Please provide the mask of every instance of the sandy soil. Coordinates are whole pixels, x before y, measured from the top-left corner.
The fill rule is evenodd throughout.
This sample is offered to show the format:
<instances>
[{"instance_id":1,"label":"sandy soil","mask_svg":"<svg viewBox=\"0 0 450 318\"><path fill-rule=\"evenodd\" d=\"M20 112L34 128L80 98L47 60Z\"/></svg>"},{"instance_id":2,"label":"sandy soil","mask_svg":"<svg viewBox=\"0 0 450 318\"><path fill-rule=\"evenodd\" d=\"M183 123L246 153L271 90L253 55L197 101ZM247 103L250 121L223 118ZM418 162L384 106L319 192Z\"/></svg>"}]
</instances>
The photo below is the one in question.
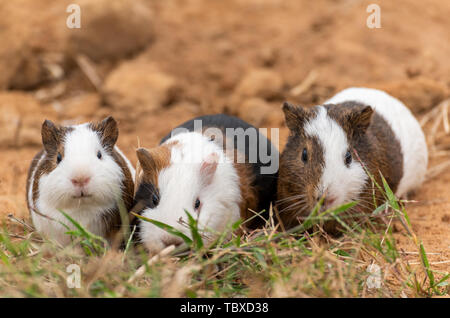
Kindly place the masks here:
<instances>
[{"instance_id":1,"label":"sandy soil","mask_svg":"<svg viewBox=\"0 0 450 318\"><path fill-rule=\"evenodd\" d=\"M408 0L380 1L382 29L370 29L366 27L368 1L339 0L297 1L263 0L238 0L216 1L197 0L135 1L130 5L121 0L111 1L82 1L82 29L70 30L65 25L67 1L45 0L19 0L0 4L0 75L0 187L0 218L12 213L18 218L28 218L25 200L26 173L32 157L39 148L40 125L45 118L67 123L99 119L110 113L119 119L121 131L119 145L132 161L136 161L134 150L138 144L151 147L174 126L196 115L218 112L234 114L262 127L281 127L280 148L284 146L287 130L284 126L280 106L285 100L304 105L316 105L348 85L367 86L383 88L406 103L419 118L431 118L424 127L430 143L430 169L437 175L427 181L408 207L414 230L423 242L435 270L450 271L450 168L434 168L450 160L450 136L445 130L441 109L436 106L449 97L450 79L450 43L448 39L450 28L450 2L441 0L419 1ZM396 224L396 237L401 248L407 252L418 252L400 226ZM411 253L411 262L417 262L417 255ZM117 31L111 25L123 26Z\"/></svg>"}]
</instances>

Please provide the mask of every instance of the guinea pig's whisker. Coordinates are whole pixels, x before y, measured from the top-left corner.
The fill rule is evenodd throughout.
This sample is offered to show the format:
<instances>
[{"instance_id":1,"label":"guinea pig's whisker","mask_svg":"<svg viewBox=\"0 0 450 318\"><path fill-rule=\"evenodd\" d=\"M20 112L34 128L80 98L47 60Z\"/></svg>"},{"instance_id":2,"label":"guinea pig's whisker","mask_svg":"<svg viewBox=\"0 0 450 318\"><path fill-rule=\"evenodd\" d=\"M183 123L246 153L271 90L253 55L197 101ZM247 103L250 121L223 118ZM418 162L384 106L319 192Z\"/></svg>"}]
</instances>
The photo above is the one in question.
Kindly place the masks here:
<instances>
[{"instance_id":1,"label":"guinea pig's whisker","mask_svg":"<svg viewBox=\"0 0 450 318\"><path fill-rule=\"evenodd\" d=\"M289 208L291 208L292 207L306 202L306 200L304 199L300 199L300 200L293 202L285 208L282 210Z\"/></svg>"},{"instance_id":2,"label":"guinea pig's whisker","mask_svg":"<svg viewBox=\"0 0 450 318\"><path fill-rule=\"evenodd\" d=\"M303 194L298 194L300 195L295 195L290 197L284 198L276 201L276 203L287 202L285 201L290 201L302 198L304 198L307 196Z\"/></svg>"},{"instance_id":3,"label":"guinea pig's whisker","mask_svg":"<svg viewBox=\"0 0 450 318\"><path fill-rule=\"evenodd\" d=\"M300 200L295 200L293 203L292 201L286 202L283 204L286 205L286 204L288 205L283 208L284 210L286 207L289 208L294 205L303 204L301 203L306 203L306 199L298 199Z\"/></svg>"},{"instance_id":4,"label":"guinea pig's whisker","mask_svg":"<svg viewBox=\"0 0 450 318\"><path fill-rule=\"evenodd\" d=\"M297 201L299 202L295 202L287 207L282 209L282 210L278 212L281 213L287 210L291 210L296 207L300 205L305 203L305 201Z\"/></svg>"},{"instance_id":5,"label":"guinea pig's whisker","mask_svg":"<svg viewBox=\"0 0 450 318\"><path fill-rule=\"evenodd\" d=\"M362 192L358 195L362 196L365 195L372 197L373 197L374 194L376 197L377 193L378 192L374 192L370 190Z\"/></svg>"},{"instance_id":6,"label":"guinea pig's whisker","mask_svg":"<svg viewBox=\"0 0 450 318\"><path fill-rule=\"evenodd\" d=\"M356 201L367 203L373 206L378 205L382 203L378 198L375 203L373 200L374 199L363 199L361 198Z\"/></svg>"},{"instance_id":7,"label":"guinea pig's whisker","mask_svg":"<svg viewBox=\"0 0 450 318\"><path fill-rule=\"evenodd\" d=\"M363 203L367 203L373 205L374 203L375 202L366 199L361 198L354 200L360 203L363 202Z\"/></svg>"},{"instance_id":8,"label":"guinea pig's whisker","mask_svg":"<svg viewBox=\"0 0 450 318\"><path fill-rule=\"evenodd\" d=\"M378 193L379 189L364 189L358 194L362 195L360 194L367 194L371 195L376 194Z\"/></svg>"},{"instance_id":9,"label":"guinea pig's whisker","mask_svg":"<svg viewBox=\"0 0 450 318\"><path fill-rule=\"evenodd\" d=\"M373 205L373 202L371 202L365 199L361 198L358 198L353 200L355 202L357 202L357 205L366 204L370 204L372 203Z\"/></svg>"},{"instance_id":10,"label":"guinea pig's whisker","mask_svg":"<svg viewBox=\"0 0 450 318\"><path fill-rule=\"evenodd\" d=\"M301 205L307 202L304 200L300 200L298 201L293 203L289 206L290 208Z\"/></svg>"},{"instance_id":11,"label":"guinea pig's whisker","mask_svg":"<svg viewBox=\"0 0 450 318\"><path fill-rule=\"evenodd\" d=\"M374 207L373 206L369 206L364 204L360 204L356 206L355 205L355 209L356 209L360 208L358 209L369 210L374 210ZM360 210L359 212L361 212ZM366 212L365 214L367 214Z\"/></svg>"},{"instance_id":12,"label":"guinea pig's whisker","mask_svg":"<svg viewBox=\"0 0 450 318\"><path fill-rule=\"evenodd\" d=\"M304 207L300 209L295 212L296 218L301 219L306 219L308 216L303 217L299 215L302 213L302 212L306 210L307 206Z\"/></svg>"},{"instance_id":13,"label":"guinea pig's whisker","mask_svg":"<svg viewBox=\"0 0 450 318\"><path fill-rule=\"evenodd\" d=\"M279 211L280 213L287 210L291 210L295 207L302 204L304 202L296 202L286 207Z\"/></svg>"},{"instance_id":14,"label":"guinea pig's whisker","mask_svg":"<svg viewBox=\"0 0 450 318\"><path fill-rule=\"evenodd\" d=\"M280 201L288 199L295 197L305 197L306 195L307 194L299 193L294 195L278 200Z\"/></svg>"},{"instance_id":15,"label":"guinea pig's whisker","mask_svg":"<svg viewBox=\"0 0 450 318\"><path fill-rule=\"evenodd\" d=\"M292 197L284 198L276 201L276 203L289 202L289 201L297 199L297 197L295 196Z\"/></svg>"},{"instance_id":16,"label":"guinea pig's whisker","mask_svg":"<svg viewBox=\"0 0 450 318\"><path fill-rule=\"evenodd\" d=\"M367 205L375 207L377 205L375 204L374 203L374 202L370 200L363 200L359 199L361 200L356 200L358 203L358 205L364 204L368 204Z\"/></svg>"},{"instance_id":17,"label":"guinea pig's whisker","mask_svg":"<svg viewBox=\"0 0 450 318\"><path fill-rule=\"evenodd\" d=\"M355 209L360 208L365 209L369 209L370 211L371 208L365 205L357 205Z\"/></svg>"}]
</instances>

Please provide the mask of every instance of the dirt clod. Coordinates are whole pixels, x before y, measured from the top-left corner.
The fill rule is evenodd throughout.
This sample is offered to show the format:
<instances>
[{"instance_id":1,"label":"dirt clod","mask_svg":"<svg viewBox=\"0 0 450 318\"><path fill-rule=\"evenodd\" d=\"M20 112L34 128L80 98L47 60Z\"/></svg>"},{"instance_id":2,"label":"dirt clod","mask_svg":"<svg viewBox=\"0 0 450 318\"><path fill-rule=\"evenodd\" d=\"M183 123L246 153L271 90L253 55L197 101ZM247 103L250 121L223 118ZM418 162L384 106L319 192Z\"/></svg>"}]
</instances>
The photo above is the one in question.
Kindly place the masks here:
<instances>
[{"instance_id":1,"label":"dirt clod","mask_svg":"<svg viewBox=\"0 0 450 318\"><path fill-rule=\"evenodd\" d=\"M237 115L244 120L248 122L257 127L262 127L269 114L274 110L269 103L263 99L254 97L254 98L246 99L238 109Z\"/></svg>"},{"instance_id":2,"label":"dirt clod","mask_svg":"<svg viewBox=\"0 0 450 318\"><path fill-rule=\"evenodd\" d=\"M130 2L125 0L103 0L97 1L85 0L83 1L78 1L82 12L82 25L80 29L73 29L70 33L69 44L70 42L70 49L73 55L82 54L86 55L93 60L98 62L104 59L111 59L116 60L127 56L143 48L151 43L154 38L153 13L144 1L139 0Z\"/></svg>"},{"instance_id":3,"label":"dirt clod","mask_svg":"<svg viewBox=\"0 0 450 318\"><path fill-rule=\"evenodd\" d=\"M282 90L283 84L283 80L281 76L276 72L269 69L255 69L251 70L243 77L234 93L241 97L257 97L265 99L270 99L275 98L279 96Z\"/></svg>"},{"instance_id":4,"label":"dirt clod","mask_svg":"<svg viewBox=\"0 0 450 318\"><path fill-rule=\"evenodd\" d=\"M41 145L41 135L40 130L44 118L54 118L54 113L50 110L44 110L42 106L33 98L27 94L19 93L0 93L0 127L2 127L2 132L0 135L0 147L19 147L37 145Z\"/></svg>"},{"instance_id":5,"label":"dirt clod","mask_svg":"<svg viewBox=\"0 0 450 318\"><path fill-rule=\"evenodd\" d=\"M180 94L180 90L176 80L171 76L165 73L161 72L155 64L139 60L134 60L122 64L108 76L105 82L102 94L103 100L106 104L111 106L118 116L128 120L139 117L143 114L156 110L165 106L174 101Z\"/></svg>"},{"instance_id":6,"label":"dirt clod","mask_svg":"<svg viewBox=\"0 0 450 318\"><path fill-rule=\"evenodd\" d=\"M386 83L378 87L399 99L409 107L413 113L422 113L430 109L448 96L448 89L444 84L428 78L420 77L411 79L395 81L391 83Z\"/></svg>"},{"instance_id":7,"label":"dirt clod","mask_svg":"<svg viewBox=\"0 0 450 318\"><path fill-rule=\"evenodd\" d=\"M445 214L441 219L443 222L450 223L450 216L449 214Z\"/></svg>"}]
</instances>

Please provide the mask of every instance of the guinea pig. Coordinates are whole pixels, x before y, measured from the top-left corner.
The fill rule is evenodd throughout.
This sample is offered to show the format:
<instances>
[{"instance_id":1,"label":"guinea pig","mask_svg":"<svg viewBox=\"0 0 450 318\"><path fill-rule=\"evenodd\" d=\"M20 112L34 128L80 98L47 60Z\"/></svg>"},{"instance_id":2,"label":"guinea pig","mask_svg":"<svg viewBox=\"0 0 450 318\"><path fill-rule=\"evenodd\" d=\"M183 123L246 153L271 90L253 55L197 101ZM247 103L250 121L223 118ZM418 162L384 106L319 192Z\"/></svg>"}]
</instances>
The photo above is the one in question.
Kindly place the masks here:
<instances>
[{"instance_id":1,"label":"guinea pig","mask_svg":"<svg viewBox=\"0 0 450 318\"><path fill-rule=\"evenodd\" d=\"M71 126L58 126L48 120L43 123L41 131L42 135L43 149L34 158L28 173L27 188L27 201L32 221L37 231L46 237L63 245L70 243L71 237L66 234L67 230L61 223L73 229L73 225L60 211L67 214L85 228L92 233L105 238L111 243L114 235L120 229L121 219L119 208L122 202L127 211L132 207L134 190L134 181L135 171L130 162L115 144L119 134L117 123L111 116L98 123L88 123Z\"/></svg>"},{"instance_id":2,"label":"guinea pig","mask_svg":"<svg viewBox=\"0 0 450 318\"><path fill-rule=\"evenodd\" d=\"M275 146L253 126L235 117L220 114L198 117L186 122L176 128L168 135L162 139L159 146L148 150L141 148L137 150L138 164L137 169L135 203L141 205L140 214L145 217L172 226L192 239L185 210L190 213L197 221L205 243L209 243L230 224L242 219L249 221L244 224L249 228L258 227L262 218L266 218L272 201L276 194L276 175L278 168L279 153ZM182 240L149 222L140 221L138 231L140 240L149 251L156 252L169 245L179 245ZM253 215L263 211L261 218L257 216L250 220Z\"/></svg>"},{"instance_id":3,"label":"guinea pig","mask_svg":"<svg viewBox=\"0 0 450 318\"><path fill-rule=\"evenodd\" d=\"M349 88L342 91L321 105L310 108L297 107L285 102L282 108L290 134L280 160L277 200L279 215L285 226L290 227L297 225L309 215L319 201L322 201L322 211L340 206L351 201L359 202L347 215L351 220L352 215L369 213L375 209L374 196L378 205L383 202L382 194L366 173L366 168L383 189L380 173L384 176L388 184L397 197L403 197L420 186L425 177L428 160L427 146L423 132L418 122L407 107L403 103L382 91L368 88ZM328 222L325 226L330 232L337 231L336 222Z\"/></svg>"}]
</instances>

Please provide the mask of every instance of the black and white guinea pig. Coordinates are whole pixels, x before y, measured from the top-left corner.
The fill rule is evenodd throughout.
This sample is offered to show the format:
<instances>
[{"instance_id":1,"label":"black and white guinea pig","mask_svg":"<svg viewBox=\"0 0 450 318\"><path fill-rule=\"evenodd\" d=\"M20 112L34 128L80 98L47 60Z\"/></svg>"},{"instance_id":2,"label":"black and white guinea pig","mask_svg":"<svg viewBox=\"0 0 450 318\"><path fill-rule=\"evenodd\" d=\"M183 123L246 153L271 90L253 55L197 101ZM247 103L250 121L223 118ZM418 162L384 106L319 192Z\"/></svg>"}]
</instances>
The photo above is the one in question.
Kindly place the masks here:
<instances>
[{"instance_id":1,"label":"black and white guinea pig","mask_svg":"<svg viewBox=\"0 0 450 318\"><path fill-rule=\"evenodd\" d=\"M138 164L137 169L135 203L140 205L140 215L170 225L191 238L185 209L197 220L201 230L207 229L212 231L204 231L204 239L206 243L211 241L217 233L223 232L228 225L241 219L247 220L255 214L248 209L257 212L266 211L263 217L267 216L271 203L276 194L276 175L278 168L279 153L272 143L253 126L235 117L220 114L200 117L190 120L179 126L163 139L158 147L147 150L142 148L137 150ZM140 221L139 230L140 241L152 252L158 251L169 245L177 245L182 242L180 238L172 235L148 222ZM261 160L261 156L254 157L255 151L259 154L261 149L271 160ZM244 224L250 228L258 226L258 222L251 222ZM226 129L236 131L236 136L226 135ZM201 130L195 129L195 122L201 122ZM255 221L261 220L256 216ZM230 146L231 139L234 145Z\"/></svg>"},{"instance_id":2,"label":"black and white guinea pig","mask_svg":"<svg viewBox=\"0 0 450 318\"><path fill-rule=\"evenodd\" d=\"M427 168L428 156L426 141L421 127L408 108L398 100L382 91L368 88L349 88L340 92L322 105L309 108L297 107L285 102L283 109L287 126L291 132L280 160L280 165L277 200L280 217L286 226L295 226L311 212L318 202L323 197L323 209L333 208L354 200L360 202L355 211L372 211L374 207L372 190L375 188L376 197L381 199L381 195L368 177L363 166L374 176L378 184L382 187L380 171L396 195L402 197L419 187L424 180Z\"/></svg>"},{"instance_id":3,"label":"black and white guinea pig","mask_svg":"<svg viewBox=\"0 0 450 318\"><path fill-rule=\"evenodd\" d=\"M70 241L70 236L66 234L67 229L58 222L65 224L70 228L74 228L60 211L63 211L88 230L93 233L111 240L121 225L121 218L119 212L119 203L123 202L128 211L132 206L133 200L135 171L130 162L115 145L119 134L117 123L111 116L99 123L89 123L73 126L57 126L47 119L42 126L42 132L43 150L38 153L32 161L27 180L27 201L33 223L37 231L43 235L63 245L67 245Z\"/></svg>"}]
</instances>

